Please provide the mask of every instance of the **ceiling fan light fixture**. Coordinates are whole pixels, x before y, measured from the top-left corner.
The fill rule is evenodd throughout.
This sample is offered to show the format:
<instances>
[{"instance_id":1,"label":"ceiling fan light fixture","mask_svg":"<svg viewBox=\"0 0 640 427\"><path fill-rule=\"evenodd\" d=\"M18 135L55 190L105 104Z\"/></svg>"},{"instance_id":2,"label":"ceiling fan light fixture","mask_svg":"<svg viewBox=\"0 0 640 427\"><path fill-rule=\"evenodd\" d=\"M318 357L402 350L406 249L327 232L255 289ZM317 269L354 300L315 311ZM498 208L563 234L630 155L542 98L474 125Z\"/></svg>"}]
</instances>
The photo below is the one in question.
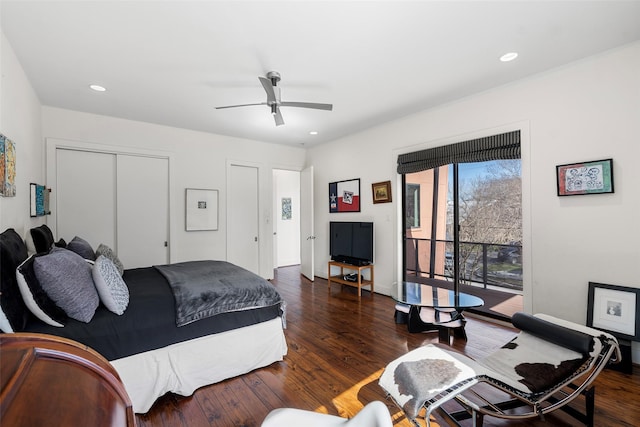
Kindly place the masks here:
<instances>
[{"instance_id":1,"label":"ceiling fan light fixture","mask_svg":"<svg viewBox=\"0 0 640 427\"><path fill-rule=\"evenodd\" d=\"M510 52L501 56L500 59L501 62L509 62L517 58L518 57L518 53L516 52Z\"/></svg>"}]
</instances>

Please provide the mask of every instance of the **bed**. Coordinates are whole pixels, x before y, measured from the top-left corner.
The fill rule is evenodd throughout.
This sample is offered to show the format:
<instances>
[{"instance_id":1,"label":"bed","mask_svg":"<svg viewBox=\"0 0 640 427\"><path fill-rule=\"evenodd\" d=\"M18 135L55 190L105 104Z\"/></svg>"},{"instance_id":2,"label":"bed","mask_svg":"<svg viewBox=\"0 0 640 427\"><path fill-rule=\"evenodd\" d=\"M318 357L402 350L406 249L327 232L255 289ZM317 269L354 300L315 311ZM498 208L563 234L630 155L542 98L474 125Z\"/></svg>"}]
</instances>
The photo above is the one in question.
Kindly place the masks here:
<instances>
[{"instance_id":1,"label":"bed","mask_svg":"<svg viewBox=\"0 0 640 427\"><path fill-rule=\"evenodd\" d=\"M71 257L68 250L55 248L53 237L45 226L30 230L27 243L11 228L0 235L2 285L0 323L4 332L30 332L45 333L75 340L97 351L115 367L130 397L135 413L146 413L157 398L168 392L189 396L199 387L221 381L282 360L288 349L284 335L285 302L269 282L241 268L222 261L199 261L125 270L121 268L121 279L129 296L125 307L119 315L102 296L89 321L82 314L71 317L58 307L42 304L43 292L30 289L33 301L24 295L25 282L32 282L35 268L28 269L29 263L40 265L54 255ZM102 264L117 268L116 263L105 263L104 251L90 266L93 272ZM228 294L221 297L220 286L226 291L241 291L230 302ZM27 251L31 239L38 254L29 257ZM257 292L251 285L238 282L247 278L257 286ZM214 292L208 288L213 281L219 286ZM33 306L45 313L34 313ZM81 304L91 306L95 301ZM59 241L58 246L67 245Z\"/></svg>"}]
</instances>

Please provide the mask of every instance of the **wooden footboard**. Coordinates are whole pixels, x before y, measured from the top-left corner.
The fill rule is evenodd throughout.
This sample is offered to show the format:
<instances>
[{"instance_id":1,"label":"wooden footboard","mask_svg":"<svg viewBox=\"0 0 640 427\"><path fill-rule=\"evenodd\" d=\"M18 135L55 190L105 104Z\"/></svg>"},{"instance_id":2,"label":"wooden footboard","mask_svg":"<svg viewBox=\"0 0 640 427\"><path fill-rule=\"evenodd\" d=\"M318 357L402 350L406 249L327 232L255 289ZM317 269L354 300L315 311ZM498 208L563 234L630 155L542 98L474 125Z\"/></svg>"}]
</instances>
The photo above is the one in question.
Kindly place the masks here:
<instances>
[{"instance_id":1,"label":"wooden footboard","mask_svg":"<svg viewBox=\"0 0 640 427\"><path fill-rule=\"evenodd\" d=\"M20 426L118 425L125 426L135 426L135 419L131 402L117 372L109 362L93 350L74 341L44 334L17 333L0 335L0 366L2 391L0 393L0 415L3 425Z\"/></svg>"}]
</instances>

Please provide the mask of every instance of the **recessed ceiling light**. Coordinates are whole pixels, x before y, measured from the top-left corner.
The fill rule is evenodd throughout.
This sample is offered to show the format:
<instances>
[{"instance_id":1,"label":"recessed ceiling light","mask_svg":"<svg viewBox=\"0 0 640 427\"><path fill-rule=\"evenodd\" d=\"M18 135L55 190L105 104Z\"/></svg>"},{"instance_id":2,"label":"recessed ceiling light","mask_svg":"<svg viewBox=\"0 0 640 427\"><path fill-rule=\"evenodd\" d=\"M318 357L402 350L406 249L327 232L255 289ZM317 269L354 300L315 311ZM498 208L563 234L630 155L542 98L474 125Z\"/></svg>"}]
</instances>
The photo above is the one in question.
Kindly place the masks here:
<instances>
[{"instance_id":1,"label":"recessed ceiling light","mask_svg":"<svg viewBox=\"0 0 640 427\"><path fill-rule=\"evenodd\" d=\"M106 88L102 86L95 84L93 84L89 86L92 90L100 92L102 92L106 91Z\"/></svg>"},{"instance_id":2,"label":"recessed ceiling light","mask_svg":"<svg viewBox=\"0 0 640 427\"><path fill-rule=\"evenodd\" d=\"M508 62L513 60L517 58L518 57L518 53L516 52L510 52L505 54L500 57L500 61L504 62Z\"/></svg>"},{"instance_id":3,"label":"recessed ceiling light","mask_svg":"<svg viewBox=\"0 0 640 427\"><path fill-rule=\"evenodd\" d=\"M310 131L309 134L312 135L316 135L319 133L316 131Z\"/></svg>"}]
</instances>

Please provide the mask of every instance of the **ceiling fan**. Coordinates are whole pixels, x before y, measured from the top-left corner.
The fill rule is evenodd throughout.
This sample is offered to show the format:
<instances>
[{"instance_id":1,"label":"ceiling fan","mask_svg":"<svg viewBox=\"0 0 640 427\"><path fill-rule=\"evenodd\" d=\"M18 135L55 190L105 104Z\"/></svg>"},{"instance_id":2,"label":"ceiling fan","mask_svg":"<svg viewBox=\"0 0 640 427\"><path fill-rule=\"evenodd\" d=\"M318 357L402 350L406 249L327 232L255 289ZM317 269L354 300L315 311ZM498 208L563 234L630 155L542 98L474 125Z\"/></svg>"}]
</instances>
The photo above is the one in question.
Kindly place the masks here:
<instances>
[{"instance_id":1,"label":"ceiling fan","mask_svg":"<svg viewBox=\"0 0 640 427\"><path fill-rule=\"evenodd\" d=\"M276 126L284 125L284 121L280 109L281 106L288 107L297 107L332 111L332 104L281 101L281 96L280 89L276 84L282 79L279 73L275 71L271 71L267 73L266 77L259 76L258 78L262 85L267 95L267 102L258 103L235 105L216 107L216 109L221 109L261 105L266 105L270 107L271 113L274 117Z\"/></svg>"}]
</instances>

